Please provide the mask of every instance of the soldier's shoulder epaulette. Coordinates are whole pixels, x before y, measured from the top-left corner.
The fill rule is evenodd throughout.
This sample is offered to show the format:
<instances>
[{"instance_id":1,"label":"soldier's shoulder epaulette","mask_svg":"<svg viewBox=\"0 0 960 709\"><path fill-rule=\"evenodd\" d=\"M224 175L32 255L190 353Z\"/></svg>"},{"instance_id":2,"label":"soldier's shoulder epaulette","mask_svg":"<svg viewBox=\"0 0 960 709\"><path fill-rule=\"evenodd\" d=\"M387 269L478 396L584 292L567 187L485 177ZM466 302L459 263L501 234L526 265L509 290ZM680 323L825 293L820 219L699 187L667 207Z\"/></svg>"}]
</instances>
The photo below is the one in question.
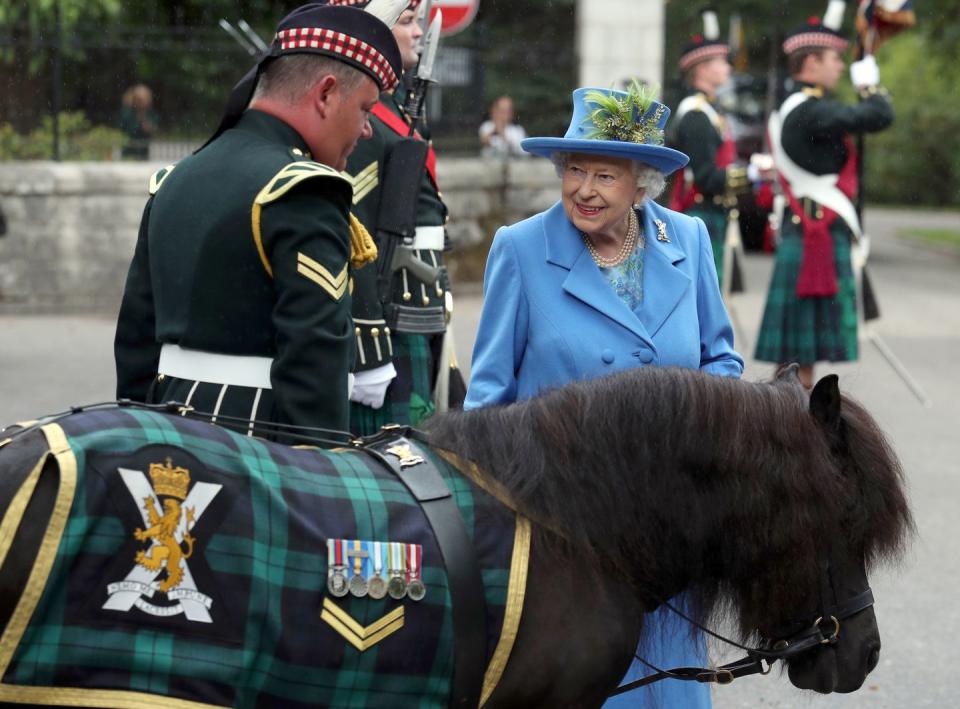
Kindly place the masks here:
<instances>
[{"instance_id":1,"label":"soldier's shoulder epaulette","mask_svg":"<svg viewBox=\"0 0 960 709\"><path fill-rule=\"evenodd\" d=\"M308 179L319 178L331 178L343 183L352 190L352 183L336 170L324 164L312 161L297 161L286 165L270 179L258 194L255 200L256 204L264 205L279 199L297 185Z\"/></svg>"},{"instance_id":2,"label":"soldier's shoulder epaulette","mask_svg":"<svg viewBox=\"0 0 960 709\"><path fill-rule=\"evenodd\" d=\"M281 198L296 186L309 179L321 178L334 180L352 195L353 183L336 170L324 164L312 161L298 161L284 165L267 183L256 196L251 214L253 238L263 265L268 275L273 278L273 270L264 247L261 224L261 214L264 206Z\"/></svg>"},{"instance_id":3,"label":"soldier's shoulder epaulette","mask_svg":"<svg viewBox=\"0 0 960 709\"><path fill-rule=\"evenodd\" d=\"M172 172L176 166L175 164L171 164L157 171L151 176L149 184L149 194L154 195L159 189L162 183Z\"/></svg>"}]
</instances>

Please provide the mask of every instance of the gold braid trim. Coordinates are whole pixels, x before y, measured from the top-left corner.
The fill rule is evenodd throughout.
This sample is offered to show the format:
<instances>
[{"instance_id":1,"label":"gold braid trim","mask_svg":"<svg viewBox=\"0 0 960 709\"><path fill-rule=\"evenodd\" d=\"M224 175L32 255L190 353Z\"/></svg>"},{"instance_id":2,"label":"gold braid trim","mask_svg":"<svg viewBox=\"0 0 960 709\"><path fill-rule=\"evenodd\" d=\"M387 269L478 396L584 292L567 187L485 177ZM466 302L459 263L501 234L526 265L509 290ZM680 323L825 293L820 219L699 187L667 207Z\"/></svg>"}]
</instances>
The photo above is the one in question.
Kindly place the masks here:
<instances>
[{"instance_id":1,"label":"gold braid trim","mask_svg":"<svg viewBox=\"0 0 960 709\"><path fill-rule=\"evenodd\" d=\"M253 239L259 256L267 274L273 279L273 269L263 245L261 219L263 206L279 199L304 180L316 177L333 177L351 184L341 173L323 164L310 161L300 161L285 165L261 190L255 198L251 211L251 223Z\"/></svg>"},{"instance_id":2,"label":"gold braid trim","mask_svg":"<svg viewBox=\"0 0 960 709\"><path fill-rule=\"evenodd\" d=\"M495 690L505 670L517 637L524 604L527 582L530 556L531 534L531 525L529 520L517 514L515 524L515 535L508 583L506 609L499 639L493 655L485 672L479 707L483 707Z\"/></svg>"},{"instance_id":3,"label":"gold braid trim","mask_svg":"<svg viewBox=\"0 0 960 709\"><path fill-rule=\"evenodd\" d=\"M351 248L351 264L353 268L359 268L376 260L378 253L377 247L370 234L360 221L351 213L349 216L349 224Z\"/></svg>"}]
</instances>

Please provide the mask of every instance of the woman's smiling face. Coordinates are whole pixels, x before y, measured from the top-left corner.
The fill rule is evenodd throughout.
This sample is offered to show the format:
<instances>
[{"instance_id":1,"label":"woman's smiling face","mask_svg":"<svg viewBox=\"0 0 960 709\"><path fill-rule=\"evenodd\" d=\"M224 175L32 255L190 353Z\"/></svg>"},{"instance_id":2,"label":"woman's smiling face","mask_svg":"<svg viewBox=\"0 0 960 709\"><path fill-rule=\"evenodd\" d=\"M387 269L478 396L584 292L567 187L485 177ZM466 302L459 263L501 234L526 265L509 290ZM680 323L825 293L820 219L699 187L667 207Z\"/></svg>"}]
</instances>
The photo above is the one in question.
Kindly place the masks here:
<instances>
[{"instance_id":1,"label":"woman's smiling face","mask_svg":"<svg viewBox=\"0 0 960 709\"><path fill-rule=\"evenodd\" d=\"M598 238L620 238L625 235L628 213L634 203L642 198L644 190L637 187L637 179L630 160L621 158L575 154L568 157L562 174L562 200L565 213L576 228L588 236Z\"/></svg>"}]
</instances>

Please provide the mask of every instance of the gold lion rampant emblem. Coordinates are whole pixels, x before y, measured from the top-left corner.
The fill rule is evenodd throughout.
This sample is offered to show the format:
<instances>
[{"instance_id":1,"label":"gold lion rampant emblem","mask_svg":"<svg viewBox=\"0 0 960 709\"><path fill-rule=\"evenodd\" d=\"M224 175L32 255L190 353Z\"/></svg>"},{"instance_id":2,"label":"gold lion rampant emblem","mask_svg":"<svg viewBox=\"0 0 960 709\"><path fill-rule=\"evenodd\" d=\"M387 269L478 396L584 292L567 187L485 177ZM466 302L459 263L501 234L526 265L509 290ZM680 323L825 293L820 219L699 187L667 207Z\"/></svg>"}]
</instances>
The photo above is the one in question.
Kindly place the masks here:
<instances>
[{"instance_id":1,"label":"gold lion rampant emblem","mask_svg":"<svg viewBox=\"0 0 960 709\"><path fill-rule=\"evenodd\" d=\"M166 566L167 578L158 585L159 590L166 593L178 586L183 580L182 561L192 557L195 540L190 531L195 522L193 508L181 508L181 503L186 497L190 482L189 471L181 467L174 468L169 457L165 465L151 464L149 473L157 496L165 496L162 516L157 510L152 497L144 497L144 507L151 526L145 530L138 528L133 533L138 541L154 540L153 546L147 551L137 551L135 563L150 571L157 572ZM186 516L186 526L182 542L177 542L176 533L180 525L182 511ZM181 546L184 541L188 545L185 553Z\"/></svg>"}]
</instances>

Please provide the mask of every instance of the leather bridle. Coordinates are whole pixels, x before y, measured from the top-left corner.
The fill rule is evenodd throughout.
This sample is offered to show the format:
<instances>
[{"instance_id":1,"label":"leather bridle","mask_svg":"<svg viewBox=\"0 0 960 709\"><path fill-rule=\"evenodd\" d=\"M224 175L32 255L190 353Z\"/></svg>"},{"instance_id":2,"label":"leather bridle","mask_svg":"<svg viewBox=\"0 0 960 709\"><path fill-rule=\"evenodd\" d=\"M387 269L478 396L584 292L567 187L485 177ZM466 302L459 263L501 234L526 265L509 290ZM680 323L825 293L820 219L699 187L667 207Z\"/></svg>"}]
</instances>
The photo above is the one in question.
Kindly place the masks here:
<instances>
[{"instance_id":1,"label":"leather bridle","mask_svg":"<svg viewBox=\"0 0 960 709\"><path fill-rule=\"evenodd\" d=\"M616 696L664 679L673 679L706 683L728 684L737 678L755 674L767 675L776 661L787 661L803 653L822 646L836 644L841 630L841 622L872 606L874 602L873 592L868 585L864 591L843 602L835 602L836 596L832 583L829 564L825 564L820 575L821 581L819 615L811 622L807 620L793 622L774 630L755 647L746 646L715 632L704 626L665 600L662 605L708 635L747 652L745 657L715 668L683 667L661 669L637 655L636 659L654 671L654 673L620 686L608 696Z\"/></svg>"}]
</instances>

